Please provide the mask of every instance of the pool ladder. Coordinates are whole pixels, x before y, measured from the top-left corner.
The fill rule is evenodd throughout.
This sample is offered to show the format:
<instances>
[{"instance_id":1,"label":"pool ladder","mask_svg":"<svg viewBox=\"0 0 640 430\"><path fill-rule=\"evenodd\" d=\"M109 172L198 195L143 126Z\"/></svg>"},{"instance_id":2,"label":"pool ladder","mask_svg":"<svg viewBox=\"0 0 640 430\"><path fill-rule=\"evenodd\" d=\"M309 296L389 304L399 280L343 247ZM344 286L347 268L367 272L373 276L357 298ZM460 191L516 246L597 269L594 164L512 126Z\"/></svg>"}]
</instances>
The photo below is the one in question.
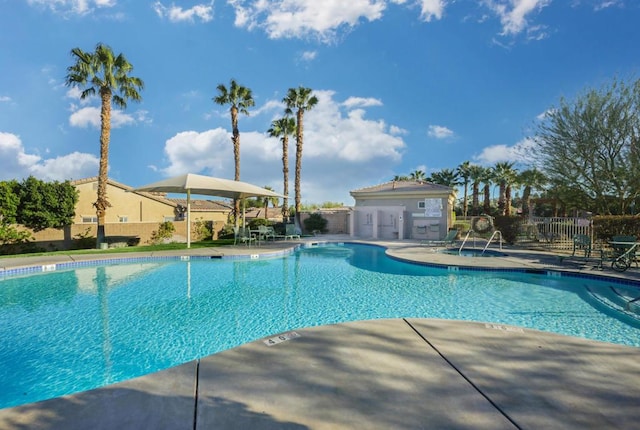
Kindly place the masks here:
<instances>
[{"instance_id":1,"label":"pool ladder","mask_svg":"<svg viewBox=\"0 0 640 430\"><path fill-rule=\"evenodd\" d=\"M493 232L493 233L483 249L481 255L482 256L496 236L500 236L498 241L499 245L499 249L502 250L502 236L500 231L497 230ZM458 251L460 255L470 235L473 231L474 230L469 230L466 235ZM473 236L474 246L475 249L475 233Z\"/></svg>"}]
</instances>

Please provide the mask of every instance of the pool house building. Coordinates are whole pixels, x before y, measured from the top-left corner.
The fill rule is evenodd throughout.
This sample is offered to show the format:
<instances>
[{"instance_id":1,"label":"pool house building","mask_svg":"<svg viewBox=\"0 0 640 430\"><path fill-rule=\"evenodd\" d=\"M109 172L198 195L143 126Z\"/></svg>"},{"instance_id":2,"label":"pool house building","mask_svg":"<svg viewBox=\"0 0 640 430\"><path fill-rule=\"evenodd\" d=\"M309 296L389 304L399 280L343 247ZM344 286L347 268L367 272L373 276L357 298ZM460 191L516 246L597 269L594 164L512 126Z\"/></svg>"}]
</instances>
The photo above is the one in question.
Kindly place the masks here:
<instances>
[{"instance_id":1,"label":"pool house building","mask_svg":"<svg viewBox=\"0 0 640 430\"><path fill-rule=\"evenodd\" d=\"M393 239L440 240L446 235L453 222L452 213L456 196L454 188L423 181L392 181L386 183L356 190L349 192L355 201L349 228L351 237L371 239Z\"/></svg>"}]
</instances>

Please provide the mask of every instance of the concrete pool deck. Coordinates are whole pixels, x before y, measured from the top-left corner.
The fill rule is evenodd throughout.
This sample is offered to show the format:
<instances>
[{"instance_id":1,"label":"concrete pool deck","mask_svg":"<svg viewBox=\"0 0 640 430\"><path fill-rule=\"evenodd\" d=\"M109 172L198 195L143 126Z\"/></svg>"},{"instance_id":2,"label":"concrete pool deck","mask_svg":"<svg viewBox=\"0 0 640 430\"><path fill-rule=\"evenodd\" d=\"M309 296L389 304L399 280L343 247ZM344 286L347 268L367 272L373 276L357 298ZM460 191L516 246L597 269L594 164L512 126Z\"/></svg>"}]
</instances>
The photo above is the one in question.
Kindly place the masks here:
<instances>
[{"instance_id":1,"label":"concrete pool deck","mask_svg":"<svg viewBox=\"0 0 640 430\"><path fill-rule=\"evenodd\" d=\"M344 428L389 429L435 428L440 429L586 429L640 429L640 349L492 323L407 318L363 321L299 329L260 340L166 370L87 392L0 410L0 429L210 429L340 429ZM555 254L507 250L508 258L477 258L446 255L406 242L379 242L395 258L454 266L480 264L485 267L578 270L600 275L615 272L560 262ZM296 245L295 241L261 246L187 251L192 255L266 253L278 252ZM50 264L58 262L43 258L39 260L1 259L0 267L19 267L30 264ZM638 280L636 268L614 275ZM173 255L186 255L184 250Z\"/></svg>"}]
</instances>

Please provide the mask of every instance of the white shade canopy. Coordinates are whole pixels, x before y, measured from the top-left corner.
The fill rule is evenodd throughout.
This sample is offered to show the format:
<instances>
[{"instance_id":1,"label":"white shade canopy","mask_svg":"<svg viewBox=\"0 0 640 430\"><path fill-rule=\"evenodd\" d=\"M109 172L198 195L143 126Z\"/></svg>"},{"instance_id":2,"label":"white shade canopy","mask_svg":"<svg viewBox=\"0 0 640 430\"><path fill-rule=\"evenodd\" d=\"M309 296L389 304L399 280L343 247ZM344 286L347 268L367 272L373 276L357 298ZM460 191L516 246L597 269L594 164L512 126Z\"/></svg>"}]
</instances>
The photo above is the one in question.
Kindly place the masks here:
<instances>
[{"instance_id":1,"label":"white shade canopy","mask_svg":"<svg viewBox=\"0 0 640 430\"><path fill-rule=\"evenodd\" d=\"M251 184L245 182L188 173L183 175L173 177L132 189L132 191L141 192L159 192L187 194L187 247L190 247L190 198L191 194L207 195L235 199L242 199L250 197L271 197L284 198L285 196L264 188Z\"/></svg>"},{"instance_id":2,"label":"white shade canopy","mask_svg":"<svg viewBox=\"0 0 640 430\"><path fill-rule=\"evenodd\" d=\"M270 190L245 182L194 174L187 174L173 177L139 187L135 188L134 191L177 193L186 193L215 196L236 199L241 199L251 197L263 197L261 196L284 198L285 196L276 193Z\"/></svg>"}]
</instances>

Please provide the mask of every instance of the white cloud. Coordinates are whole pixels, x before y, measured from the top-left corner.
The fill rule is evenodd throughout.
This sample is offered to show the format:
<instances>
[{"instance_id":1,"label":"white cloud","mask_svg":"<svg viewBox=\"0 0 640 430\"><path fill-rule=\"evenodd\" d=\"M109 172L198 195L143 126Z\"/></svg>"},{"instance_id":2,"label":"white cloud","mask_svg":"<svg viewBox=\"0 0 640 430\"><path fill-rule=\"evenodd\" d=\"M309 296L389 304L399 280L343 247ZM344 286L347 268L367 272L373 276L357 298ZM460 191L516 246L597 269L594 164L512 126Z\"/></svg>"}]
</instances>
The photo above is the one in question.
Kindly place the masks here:
<instances>
[{"instance_id":1,"label":"white cloud","mask_svg":"<svg viewBox=\"0 0 640 430\"><path fill-rule=\"evenodd\" d=\"M419 2L421 6L421 17L424 21L429 22L434 18L438 20L442 18L446 4L446 0L420 0Z\"/></svg>"},{"instance_id":2,"label":"white cloud","mask_svg":"<svg viewBox=\"0 0 640 430\"><path fill-rule=\"evenodd\" d=\"M484 148L480 154L473 157L478 163L486 165L492 165L498 162L504 162L504 161L520 163L528 163L531 159L531 153L535 145L535 141L529 138L525 138L512 146L508 146L503 144L499 145L495 145Z\"/></svg>"},{"instance_id":3,"label":"white cloud","mask_svg":"<svg viewBox=\"0 0 640 430\"><path fill-rule=\"evenodd\" d=\"M594 10L597 11L603 10L612 7L620 7L624 6L624 4L622 0L603 0L599 2L594 6Z\"/></svg>"},{"instance_id":4,"label":"white cloud","mask_svg":"<svg viewBox=\"0 0 640 430\"><path fill-rule=\"evenodd\" d=\"M156 1L153 6L154 10L160 18L167 17L172 22L181 22L185 21L190 22L194 22L196 18L203 22L210 22L213 18L213 1L209 4L198 4L188 9L184 9L181 7L174 4L168 7L163 5L160 1Z\"/></svg>"},{"instance_id":5,"label":"white cloud","mask_svg":"<svg viewBox=\"0 0 640 430\"><path fill-rule=\"evenodd\" d=\"M317 58L317 51L306 51L302 53L301 58L302 61L308 62L312 61Z\"/></svg>"},{"instance_id":6,"label":"white cloud","mask_svg":"<svg viewBox=\"0 0 640 430\"><path fill-rule=\"evenodd\" d=\"M250 111L251 116L256 116L267 113L272 112L277 112L276 116L280 117L283 115L284 105L281 101L277 100L269 100L263 105L254 110Z\"/></svg>"},{"instance_id":7,"label":"white cloud","mask_svg":"<svg viewBox=\"0 0 640 430\"><path fill-rule=\"evenodd\" d=\"M304 138L302 176L303 202L341 201L351 205L349 191L392 177L394 166L400 162L406 143L395 134L400 134L401 128L386 125L384 121L367 119L363 108L345 108L345 102L335 101L333 91L313 91L319 100L318 104L304 115ZM170 164L162 171L169 176L190 172L201 172L215 176L234 178L233 152L230 132L221 128L202 132L186 131L175 135L165 143L165 153ZM241 179L262 186L267 185L278 191L282 191L282 148L280 140L266 136L262 131L241 132ZM295 137L290 139L290 199L293 199L293 190L295 151ZM269 102L265 105L279 105L279 102Z\"/></svg>"},{"instance_id":8,"label":"white cloud","mask_svg":"<svg viewBox=\"0 0 640 430\"><path fill-rule=\"evenodd\" d=\"M32 175L39 179L46 181L76 179L95 175L97 171L99 162L98 158L90 154L76 152L66 155L48 159L43 159L38 155L26 153L23 145L19 137L13 134L0 132L0 180L19 179Z\"/></svg>"},{"instance_id":9,"label":"white cloud","mask_svg":"<svg viewBox=\"0 0 640 430\"><path fill-rule=\"evenodd\" d=\"M540 121L544 121L547 117L555 112L555 109L549 109L541 113L536 116L536 119Z\"/></svg>"},{"instance_id":10,"label":"white cloud","mask_svg":"<svg viewBox=\"0 0 640 430\"><path fill-rule=\"evenodd\" d=\"M341 104L348 108L352 108L360 106L361 107L381 106L383 105L381 101L377 99L373 98L349 97L346 101Z\"/></svg>"},{"instance_id":11,"label":"white cloud","mask_svg":"<svg viewBox=\"0 0 640 430\"><path fill-rule=\"evenodd\" d=\"M437 139L445 139L453 136L454 132L448 128L443 126L435 125L430 125L428 128L428 133L427 131L428 136L433 137Z\"/></svg>"},{"instance_id":12,"label":"white cloud","mask_svg":"<svg viewBox=\"0 0 640 430\"><path fill-rule=\"evenodd\" d=\"M7 96L0 96L0 102L10 102L12 101L11 97Z\"/></svg>"},{"instance_id":13,"label":"white cloud","mask_svg":"<svg viewBox=\"0 0 640 430\"><path fill-rule=\"evenodd\" d=\"M117 4L117 0L27 0L27 4L48 8L52 11L58 13L84 15L90 13L96 8L108 8L113 7Z\"/></svg>"},{"instance_id":14,"label":"white cloud","mask_svg":"<svg viewBox=\"0 0 640 430\"><path fill-rule=\"evenodd\" d=\"M519 34L529 26L527 16L542 9L550 4L552 0L483 0L483 3L495 14L499 17L502 25L502 30L501 35L506 36L511 36ZM543 27L539 26L540 31Z\"/></svg>"},{"instance_id":15,"label":"white cloud","mask_svg":"<svg viewBox=\"0 0 640 430\"><path fill-rule=\"evenodd\" d=\"M74 127L79 127L84 128L89 127L100 128L100 107L85 107L73 112L69 118L69 124ZM122 110L113 109L111 112L111 127L115 129L128 125L134 124L138 122L151 122L146 118L147 111L140 110L135 113L136 116L124 113Z\"/></svg>"},{"instance_id":16,"label":"white cloud","mask_svg":"<svg viewBox=\"0 0 640 430\"><path fill-rule=\"evenodd\" d=\"M234 165L230 161L233 157L231 134L222 128L202 132L190 131L180 132L165 142L165 152L169 161L169 166L163 170L168 176L205 171L215 176L227 176L229 164L232 170ZM241 137L241 148L244 135L242 132ZM230 174L233 175L233 169Z\"/></svg>"},{"instance_id":17,"label":"white cloud","mask_svg":"<svg viewBox=\"0 0 640 430\"><path fill-rule=\"evenodd\" d=\"M389 132L394 135L404 135L408 134L408 131L397 126L393 125L391 125L389 129Z\"/></svg>"},{"instance_id":18,"label":"white cloud","mask_svg":"<svg viewBox=\"0 0 640 430\"><path fill-rule=\"evenodd\" d=\"M337 35L339 30L347 30L353 28L359 24L361 20L373 21L381 18L386 6L386 0L351 0L347 2L340 0L276 0L272 1L258 0L227 0L235 9L236 13L235 26L251 29L262 28L272 39L287 38L302 38L312 35L325 42L333 41Z\"/></svg>"}]
</instances>

